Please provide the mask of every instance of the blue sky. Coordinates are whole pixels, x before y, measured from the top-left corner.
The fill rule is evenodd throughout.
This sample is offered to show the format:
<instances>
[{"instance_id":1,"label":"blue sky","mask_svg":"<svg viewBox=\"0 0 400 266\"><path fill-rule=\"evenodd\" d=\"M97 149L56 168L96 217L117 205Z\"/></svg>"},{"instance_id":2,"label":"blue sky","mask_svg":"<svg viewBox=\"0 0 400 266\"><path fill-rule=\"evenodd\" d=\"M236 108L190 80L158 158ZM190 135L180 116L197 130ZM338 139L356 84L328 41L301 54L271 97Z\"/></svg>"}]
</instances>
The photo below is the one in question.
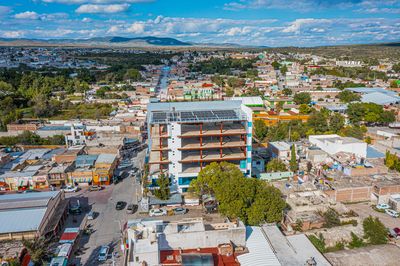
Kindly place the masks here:
<instances>
[{"instance_id":1,"label":"blue sky","mask_svg":"<svg viewBox=\"0 0 400 266\"><path fill-rule=\"evenodd\" d=\"M85 38L107 36L124 36L129 37L148 36L172 37L185 41L205 43L234 43L251 45L280 46L307 46L400 41L400 0L299 0L295 1L281 0L87 0L0 0L0 37L17 38Z\"/></svg>"}]
</instances>

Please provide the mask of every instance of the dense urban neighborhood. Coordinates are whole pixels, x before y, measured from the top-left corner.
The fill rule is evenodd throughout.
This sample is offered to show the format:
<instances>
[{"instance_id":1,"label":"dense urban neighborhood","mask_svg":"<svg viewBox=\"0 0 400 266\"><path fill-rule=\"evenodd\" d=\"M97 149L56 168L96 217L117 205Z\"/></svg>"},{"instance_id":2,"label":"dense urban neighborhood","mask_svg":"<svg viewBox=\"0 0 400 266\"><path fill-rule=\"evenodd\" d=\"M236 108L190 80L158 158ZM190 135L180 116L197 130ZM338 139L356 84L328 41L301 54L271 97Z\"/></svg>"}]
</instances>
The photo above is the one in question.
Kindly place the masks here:
<instances>
[{"instance_id":1,"label":"dense urban neighborhood","mask_svg":"<svg viewBox=\"0 0 400 266\"><path fill-rule=\"evenodd\" d=\"M354 52L354 56L345 54L338 48L271 49L267 48L141 48L0 46L0 265L303 265L398 265L400 257L400 59L397 47L370 46L371 55Z\"/></svg>"}]
</instances>

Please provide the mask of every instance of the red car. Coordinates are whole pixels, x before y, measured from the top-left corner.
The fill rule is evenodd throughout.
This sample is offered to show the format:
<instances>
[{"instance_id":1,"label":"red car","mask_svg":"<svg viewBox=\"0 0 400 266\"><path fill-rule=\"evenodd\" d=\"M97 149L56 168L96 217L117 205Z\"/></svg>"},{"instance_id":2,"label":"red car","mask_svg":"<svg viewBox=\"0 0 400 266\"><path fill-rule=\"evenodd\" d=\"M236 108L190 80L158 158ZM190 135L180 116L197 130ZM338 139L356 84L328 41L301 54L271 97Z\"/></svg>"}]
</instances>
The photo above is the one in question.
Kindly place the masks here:
<instances>
[{"instance_id":1,"label":"red car","mask_svg":"<svg viewBox=\"0 0 400 266\"><path fill-rule=\"evenodd\" d=\"M396 227L397 228L393 228L393 230L397 235L399 238L400 234L400 228Z\"/></svg>"}]
</instances>

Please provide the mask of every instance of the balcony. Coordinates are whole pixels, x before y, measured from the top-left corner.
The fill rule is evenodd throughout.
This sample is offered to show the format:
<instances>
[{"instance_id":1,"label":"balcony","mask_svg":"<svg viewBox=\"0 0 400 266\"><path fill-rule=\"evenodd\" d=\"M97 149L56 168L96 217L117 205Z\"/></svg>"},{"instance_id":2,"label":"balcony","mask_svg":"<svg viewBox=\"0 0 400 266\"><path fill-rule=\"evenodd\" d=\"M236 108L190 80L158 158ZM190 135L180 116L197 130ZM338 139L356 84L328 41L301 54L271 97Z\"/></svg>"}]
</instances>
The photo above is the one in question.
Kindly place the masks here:
<instances>
[{"instance_id":1,"label":"balcony","mask_svg":"<svg viewBox=\"0 0 400 266\"><path fill-rule=\"evenodd\" d=\"M222 127L222 131L220 125L217 124L212 126L211 125L207 125L203 126L201 132L200 130L200 126L198 125L190 125L182 126L181 135L178 137L184 138L200 136L224 136L243 135L247 133L245 128L243 125L239 124L235 124L223 125Z\"/></svg>"},{"instance_id":2,"label":"balcony","mask_svg":"<svg viewBox=\"0 0 400 266\"><path fill-rule=\"evenodd\" d=\"M181 163L205 162L211 162L235 160L244 160L246 159L246 155L241 149L235 148L229 148L222 150L222 154L218 151L205 151L201 153L196 151L184 152L182 155L182 160L178 161Z\"/></svg>"},{"instance_id":3,"label":"balcony","mask_svg":"<svg viewBox=\"0 0 400 266\"><path fill-rule=\"evenodd\" d=\"M200 146L200 140L192 140L191 138L191 140L182 145L182 147L177 149L180 150L198 150L215 149L236 148L243 147L247 146L244 140L224 141L223 141L221 146L221 143L216 139L212 140L204 140Z\"/></svg>"},{"instance_id":4,"label":"balcony","mask_svg":"<svg viewBox=\"0 0 400 266\"><path fill-rule=\"evenodd\" d=\"M167 164L171 162L168 159L168 158L167 154L164 154L164 152L156 151L151 151L150 154L149 160L149 164Z\"/></svg>"}]
</instances>

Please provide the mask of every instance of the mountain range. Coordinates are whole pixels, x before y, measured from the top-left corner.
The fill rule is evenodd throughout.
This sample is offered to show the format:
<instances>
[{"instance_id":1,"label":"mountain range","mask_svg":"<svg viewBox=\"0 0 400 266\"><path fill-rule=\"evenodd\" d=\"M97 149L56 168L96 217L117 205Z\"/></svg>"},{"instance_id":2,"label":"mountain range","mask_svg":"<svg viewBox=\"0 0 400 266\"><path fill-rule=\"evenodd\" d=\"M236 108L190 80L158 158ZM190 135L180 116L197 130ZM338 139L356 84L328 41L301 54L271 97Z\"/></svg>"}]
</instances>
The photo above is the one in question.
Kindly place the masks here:
<instances>
[{"instance_id":1,"label":"mountain range","mask_svg":"<svg viewBox=\"0 0 400 266\"><path fill-rule=\"evenodd\" d=\"M97 37L85 39L51 39L17 38L0 38L0 46L72 46L95 47L119 47L123 48L144 47L188 47L192 46L199 47L210 47L233 48L271 48L267 46L259 46L243 45L232 43L198 43L181 41L174 38L164 37L144 36L146 37L131 37L109 36L104 37ZM397 47L400 46L400 42L393 42L391 43L376 43L366 44L364 45ZM356 45L338 45L341 46L358 46L364 44L358 44Z\"/></svg>"},{"instance_id":2,"label":"mountain range","mask_svg":"<svg viewBox=\"0 0 400 266\"><path fill-rule=\"evenodd\" d=\"M154 46L190 46L194 44L185 42L172 38L154 37L150 36L144 37L133 37L133 38L113 36L108 37L98 37L86 39L39 39L17 38L0 38L0 44L9 45L41 45L39 44L48 45L64 45L101 46L112 46L131 47Z\"/></svg>"}]
</instances>

